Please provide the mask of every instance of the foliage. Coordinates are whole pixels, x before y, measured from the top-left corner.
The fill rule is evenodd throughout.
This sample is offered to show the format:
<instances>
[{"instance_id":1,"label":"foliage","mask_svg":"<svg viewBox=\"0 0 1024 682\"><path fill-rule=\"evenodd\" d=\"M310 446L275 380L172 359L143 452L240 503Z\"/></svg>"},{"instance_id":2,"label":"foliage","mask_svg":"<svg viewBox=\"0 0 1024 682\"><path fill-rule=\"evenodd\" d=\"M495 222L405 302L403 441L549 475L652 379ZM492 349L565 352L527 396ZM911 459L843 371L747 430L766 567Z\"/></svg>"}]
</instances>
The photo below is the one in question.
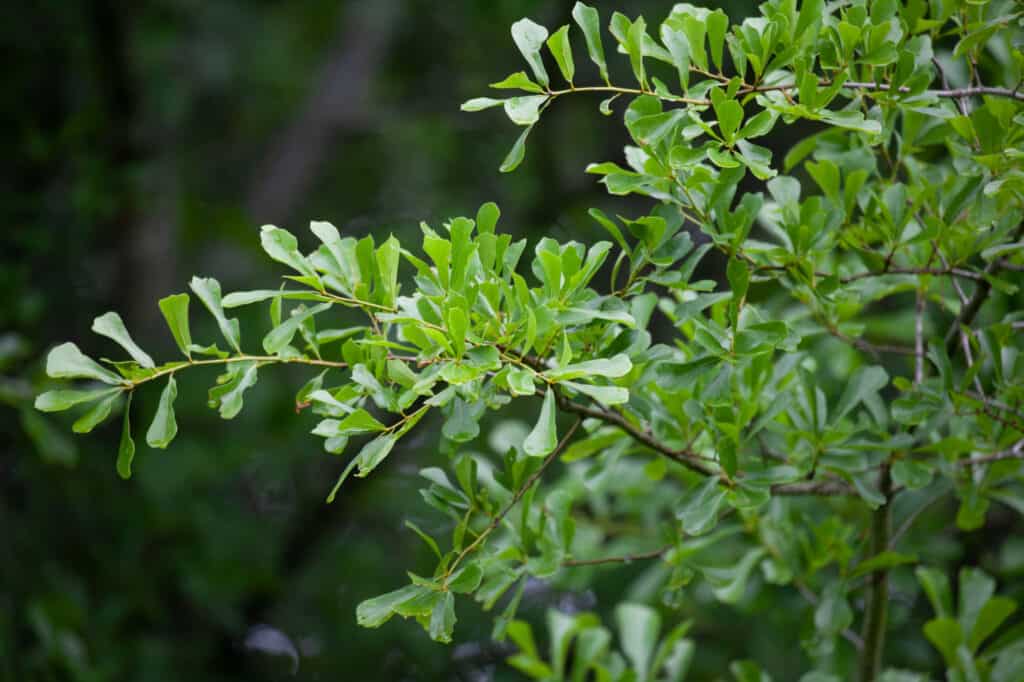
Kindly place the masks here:
<instances>
[{"instance_id":1,"label":"foliage","mask_svg":"<svg viewBox=\"0 0 1024 682\"><path fill-rule=\"evenodd\" d=\"M590 212L611 238L591 245L541 238L524 264L527 244L497 230L499 210L493 203L435 229L423 223L420 247L343 236L329 222L310 223L320 245L310 253L285 229L262 227L263 251L290 271L282 288L224 293L216 279L194 277L189 288L219 327L225 346L192 341L187 293L161 299L160 308L184 359L159 365L135 343L116 312L97 317L92 330L118 344L132 359L99 364L68 342L50 351L47 374L88 383L47 391L35 403L44 412L89 405L72 429L88 433L124 404L117 472L130 477L136 448L129 412L135 389L153 381L164 385L144 439L151 448L167 448L176 436L177 374L198 365L222 367L208 402L225 420L237 416L264 369L301 364L316 371L294 402L321 418L314 431L330 454L350 456L327 499L333 501L350 475L365 477L429 414L442 414L442 459L422 468L424 502L450 521L450 537L440 539L409 523L437 559L430 573L358 606L358 623L377 628L396 615L417 620L435 641L452 641L458 595L472 595L487 611L501 604L492 635L511 638L521 651L509 662L536 679L683 679L696 647L681 625L659 642L660 617L647 606L624 601L616 610L621 654L611 652L611 634L591 616L549 615L550 657L539 656L528 626L514 618L530 580L567 580L596 566L656 558L665 569L654 578L667 606L679 606L703 589L723 604L742 605L761 591L793 589L813 603L803 644L815 668L801 679L926 679L926 675L884 669L891 581L913 564L937 616L922 626L954 680L1015 680L1024 664L1024 630L1000 628L1016 607L979 568L961 570L958 614L954 615L944 573L904 546L922 547L914 524L931 505L957 499L956 526L965 533L985 526L994 501L1020 512L1024 427L1019 295L1024 208L1021 18L1010 2L855 3L766 1L759 16L731 26L724 12L677 4L652 37L644 19L613 14L608 29L633 74L629 85L613 85L597 11L578 2L572 14L601 81L578 86L572 26L549 31L526 18L513 25L511 37L530 67L492 85L526 94L466 101L469 112L499 106L522 131L500 169L519 167L532 129L556 99L601 92L603 114L625 97L626 168L612 161L588 166L612 194L649 196L657 205L635 219ZM515 399L537 404L534 425L502 440L502 458L488 457L476 445L486 410L501 411ZM271 324L258 353L247 352L233 308L268 303ZM776 163L771 149L751 141L798 120L816 125ZM754 662L737 660L729 668L737 680L768 679ZM724 260L724 281L696 278L714 256ZM359 310L365 324L338 327L337 308ZM545 48L568 86L553 87ZM402 269L415 274L404 294Z\"/></svg>"}]
</instances>

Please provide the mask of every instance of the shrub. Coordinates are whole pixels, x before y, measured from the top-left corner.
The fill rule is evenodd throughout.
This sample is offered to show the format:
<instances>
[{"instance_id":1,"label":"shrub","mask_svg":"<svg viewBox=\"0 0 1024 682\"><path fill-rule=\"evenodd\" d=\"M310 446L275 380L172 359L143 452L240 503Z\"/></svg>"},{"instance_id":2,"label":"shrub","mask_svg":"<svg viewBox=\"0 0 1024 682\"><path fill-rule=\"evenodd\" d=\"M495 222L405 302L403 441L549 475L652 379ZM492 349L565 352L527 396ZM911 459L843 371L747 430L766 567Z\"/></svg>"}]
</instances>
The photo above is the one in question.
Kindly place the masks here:
<instances>
[{"instance_id":1,"label":"shrub","mask_svg":"<svg viewBox=\"0 0 1024 682\"><path fill-rule=\"evenodd\" d=\"M620 107L632 142L624 161L589 165L611 194L649 197L655 207L635 219L589 212L611 238L591 245L542 238L523 264L528 245L496 230L500 210L489 203L436 229L423 223L420 247L342 236L329 222L310 223L320 246L307 255L287 230L263 226L262 248L289 271L281 288L228 293L213 278L193 278L189 289L218 325L226 345L194 343L189 326L190 294L165 297L159 305L184 359L158 364L134 342L116 312L97 317L92 330L118 343L131 359L98 364L67 342L49 353L47 374L88 384L44 392L35 405L48 412L89 404L72 429L87 433L119 408L124 416L116 470L128 478L136 448L129 410L135 389L153 381L164 385L144 439L151 448L168 448L176 434L177 374L199 365L223 368L208 401L227 420L238 414L261 372L277 365L305 365L316 373L296 395L296 406L322 418L313 431L332 455L352 453L327 498L331 502L349 475L368 476L424 417L440 414L444 456L423 462L423 500L450 521L450 537L436 538L409 523L437 557L433 572L359 606L358 623L377 628L395 615L416 618L435 641L452 641L458 595L472 595L487 611L501 604L492 636L510 637L520 650L509 663L535 679L680 680L696 658L702 614L691 606L713 600L751 612L799 593L811 607L796 610L812 671L801 679L924 680L936 665L923 656L885 648L894 627L922 629L952 680L1024 680L1024 628L999 629L1017 606L980 567L962 538L998 517L1023 512L1024 394L1020 300L1024 158L1022 14L1011 2L768 1L757 16L732 25L725 13L679 3L654 32L643 19L613 14L606 39L597 10L577 2L569 24L552 33L526 18L512 25L512 37L529 67L491 86L521 94L465 102L467 112L499 106L522 131L500 169L511 172L523 161L530 130L560 97L601 94L604 115ZM661 612L625 595L614 611L618 643L594 614L548 613L549 656L539 654L529 625L514 618L529 579L592 583L603 566L654 561L645 578L663 598ZM503 457L489 457L477 446L483 416L517 399L537 405L533 426L496 435ZM269 302L271 325L257 353L245 350L232 308ZM958 543L951 556L930 546L952 500ZM802 137L779 159L758 142L783 124ZM613 83L604 48L615 45L632 74ZM746 659L729 666L737 680L767 680L758 665ZM579 35L598 77L576 75ZM713 255L724 263L724 281L697 278ZM947 576L947 559L961 564L955 608ZM661 613L692 616L661 638ZM365 322L338 328L338 308L357 310ZM924 672L882 671L887 655ZM899 582L900 600L893 600L889 583L913 569L918 580ZM914 605L925 594L934 617ZM1006 540L1005 524L984 537Z\"/></svg>"}]
</instances>

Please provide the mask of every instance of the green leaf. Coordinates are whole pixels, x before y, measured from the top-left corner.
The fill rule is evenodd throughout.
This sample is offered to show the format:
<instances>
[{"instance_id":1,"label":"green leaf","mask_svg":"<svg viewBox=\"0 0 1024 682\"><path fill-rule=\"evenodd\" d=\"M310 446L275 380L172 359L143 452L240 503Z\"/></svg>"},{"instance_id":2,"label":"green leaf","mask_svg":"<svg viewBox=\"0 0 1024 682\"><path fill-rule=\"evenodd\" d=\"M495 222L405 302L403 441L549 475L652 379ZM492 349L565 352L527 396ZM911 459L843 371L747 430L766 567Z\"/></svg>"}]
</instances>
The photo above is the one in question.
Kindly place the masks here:
<instances>
[{"instance_id":1,"label":"green leaf","mask_svg":"<svg viewBox=\"0 0 1024 682\"><path fill-rule=\"evenodd\" d=\"M916 563L918 559L917 555L913 554L904 554L890 550L879 553L861 562L850 574L849 579L852 580L864 575L880 570L887 569L897 566Z\"/></svg>"},{"instance_id":2,"label":"green leaf","mask_svg":"<svg viewBox=\"0 0 1024 682\"><path fill-rule=\"evenodd\" d=\"M716 68L720 71L722 67L723 48L729 21L727 16L720 8L707 15L706 21L707 36L712 60Z\"/></svg>"},{"instance_id":3,"label":"green leaf","mask_svg":"<svg viewBox=\"0 0 1024 682\"><path fill-rule=\"evenodd\" d=\"M190 288L198 297L217 322L222 334L231 346L240 353L240 332L238 319L228 319L225 314L222 305L220 284L216 279L193 277L190 283Z\"/></svg>"},{"instance_id":4,"label":"green leaf","mask_svg":"<svg viewBox=\"0 0 1024 682\"><path fill-rule=\"evenodd\" d=\"M156 413L147 432L146 441L149 446L154 448L165 449L177 434L177 426L173 404L177 396L177 389L175 379L172 375L168 377L168 382L161 394Z\"/></svg>"},{"instance_id":5,"label":"green leaf","mask_svg":"<svg viewBox=\"0 0 1024 682\"><path fill-rule=\"evenodd\" d=\"M628 54L634 75L641 88L647 90L647 81L645 67L643 60L643 45L646 34L646 23L643 17L639 17L630 24L625 36L624 48Z\"/></svg>"},{"instance_id":6,"label":"green leaf","mask_svg":"<svg viewBox=\"0 0 1024 682\"><path fill-rule=\"evenodd\" d=\"M963 635L959 626L954 619L947 617L942 617L928 621L923 628L925 636L942 654L949 667L955 667L957 658L956 651L963 641Z\"/></svg>"},{"instance_id":7,"label":"green leaf","mask_svg":"<svg viewBox=\"0 0 1024 682\"><path fill-rule=\"evenodd\" d=\"M504 109L507 115L512 122L518 125L525 126L531 126L538 121L540 108L548 99L546 95L529 95L527 96L515 97L504 100Z\"/></svg>"},{"instance_id":8,"label":"green leaf","mask_svg":"<svg viewBox=\"0 0 1024 682\"><path fill-rule=\"evenodd\" d=\"M678 73L680 84L684 92L688 91L689 83L690 59L690 45L685 33L671 26L667 22L662 24L660 31L662 41L668 49Z\"/></svg>"},{"instance_id":9,"label":"green leaf","mask_svg":"<svg viewBox=\"0 0 1024 682\"><path fill-rule=\"evenodd\" d=\"M527 18L523 18L512 25L511 32L513 40L533 72L536 79L542 86L547 87L549 83L549 78L542 60L541 51L548 36L548 30Z\"/></svg>"},{"instance_id":10,"label":"green leaf","mask_svg":"<svg viewBox=\"0 0 1024 682\"><path fill-rule=\"evenodd\" d=\"M189 306L190 298L186 292L165 297L159 301L159 307L164 317L176 343L183 354L190 358L190 348L192 344L189 323Z\"/></svg>"},{"instance_id":11,"label":"green leaf","mask_svg":"<svg viewBox=\"0 0 1024 682\"><path fill-rule=\"evenodd\" d=\"M84 354L79 349L74 343L68 342L58 346L51 350L47 357L46 372L50 378L84 378L97 380L108 384L115 385L124 383L123 379L111 371L106 369Z\"/></svg>"},{"instance_id":12,"label":"green leaf","mask_svg":"<svg viewBox=\"0 0 1024 682\"><path fill-rule=\"evenodd\" d=\"M748 290L750 278L750 272L749 267L746 262L737 257L728 259L727 268L727 278L733 293L733 301L739 302L745 297Z\"/></svg>"},{"instance_id":13,"label":"green leaf","mask_svg":"<svg viewBox=\"0 0 1024 682\"><path fill-rule=\"evenodd\" d=\"M483 97L469 99L460 105L460 110L467 112L476 112L504 105L505 99L498 99Z\"/></svg>"},{"instance_id":14,"label":"green leaf","mask_svg":"<svg viewBox=\"0 0 1024 682\"><path fill-rule=\"evenodd\" d=\"M121 317L115 312L109 312L94 319L92 331L113 340L128 352L142 367L152 369L155 365L151 357L138 346L131 337L126 328Z\"/></svg>"},{"instance_id":15,"label":"green leaf","mask_svg":"<svg viewBox=\"0 0 1024 682\"><path fill-rule=\"evenodd\" d=\"M738 603L743 597L749 583L750 574L767 551L763 548L757 547L749 550L737 564L727 569L709 570L705 568L705 577L711 581L713 586L712 590L718 600L724 603L731 604Z\"/></svg>"},{"instance_id":16,"label":"green leaf","mask_svg":"<svg viewBox=\"0 0 1024 682\"><path fill-rule=\"evenodd\" d=\"M526 140L533 126L527 126L516 140L512 147L499 168L500 172L505 173L512 172L520 165L524 158L525 154L525 146Z\"/></svg>"},{"instance_id":17,"label":"green leaf","mask_svg":"<svg viewBox=\"0 0 1024 682\"><path fill-rule=\"evenodd\" d=\"M744 116L744 109L738 102L723 95L719 89L713 89L711 95L712 104L719 124L720 133L727 143L731 144L735 141L737 132Z\"/></svg>"},{"instance_id":18,"label":"green leaf","mask_svg":"<svg viewBox=\"0 0 1024 682\"><path fill-rule=\"evenodd\" d=\"M653 609L643 604L623 603L616 608L615 614L622 650L636 672L638 682L645 682L650 679L651 671L650 666L656 646L661 625L660 615Z\"/></svg>"},{"instance_id":19,"label":"green leaf","mask_svg":"<svg viewBox=\"0 0 1024 682\"><path fill-rule=\"evenodd\" d=\"M493 202L487 202L480 207L477 213L476 220L476 226L479 234L493 234L497 223L501 214L499 207Z\"/></svg>"},{"instance_id":20,"label":"green leaf","mask_svg":"<svg viewBox=\"0 0 1024 682\"><path fill-rule=\"evenodd\" d=\"M511 392L515 395L533 395L536 391L533 377L533 373L526 369L520 368L511 368L507 376L507 382Z\"/></svg>"},{"instance_id":21,"label":"green leaf","mask_svg":"<svg viewBox=\"0 0 1024 682\"><path fill-rule=\"evenodd\" d=\"M1014 600L1001 596L995 596L987 601L978 612L977 618L974 626L970 633L968 644L972 652L977 651L987 638L998 629L1000 625L1016 611L1018 606Z\"/></svg>"},{"instance_id":22,"label":"green leaf","mask_svg":"<svg viewBox=\"0 0 1024 682\"><path fill-rule=\"evenodd\" d=\"M556 400L553 390L548 387L538 420L533 429L527 437L523 444L523 450L528 456L540 457L548 455L557 447L558 441L556 418Z\"/></svg>"},{"instance_id":23,"label":"green leaf","mask_svg":"<svg viewBox=\"0 0 1024 682\"><path fill-rule=\"evenodd\" d=\"M289 232L271 225L264 225L261 229L261 244L264 250L272 259L289 267L317 283L318 289L320 286L320 279L314 267L298 249L297 239Z\"/></svg>"},{"instance_id":24,"label":"green leaf","mask_svg":"<svg viewBox=\"0 0 1024 682\"><path fill-rule=\"evenodd\" d=\"M434 607L431 614L428 632L432 640L443 643L451 643L453 630L457 619L454 612L454 595L448 590Z\"/></svg>"},{"instance_id":25,"label":"green leaf","mask_svg":"<svg viewBox=\"0 0 1024 682\"><path fill-rule=\"evenodd\" d=\"M966 636L973 632L980 611L993 595L995 590L995 580L980 569L965 567L959 572L959 590L958 594L959 610L958 617L962 631Z\"/></svg>"},{"instance_id":26,"label":"green leaf","mask_svg":"<svg viewBox=\"0 0 1024 682\"><path fill-rule=\"evenodd\" d=\"M446 438L455 442L468 442L474 440L479 434L480 430L478 422L474 415L470 405L461 398L457 397L452 405L452 413L442 426L442 432Z\"/></svg>"},{"instance_id":27,"label":"green leaf","mask_svg":"<svg viewBox=\"0 0 1024 682\"><path fill-rule=\"evenodd\" d=\"M69 390L64 389L47 391L36 397L34 404L35 408L43 412L57 412L66 410L78 404L95 401L120 391L120 388L109 388L89 391Z\"/></svg>"},{"instance_id":28,"label":"green leaf","mask_svg":"<svg viewBox=\"0 0 1024 682\"><path fill-rule=\"evenodd\" d=\"M919 567L915 573L931 604L935 614L941 617L949 617L953 616L952 603L952 597L949 582L945 574L937 569L926 567Z\"/></svg>"},{"instance_id":29,"label":"green leaf","mask_svg":"<svg viewBox=\"0 0 1024 682\"><path fill-rule=\"evenodd\" d=\"M690 535L701 535L711 530L717 522L717 513L726 495L726 490L720 486L717 477L709 476L703 484L690 491L685 498L676 517L680 520L684 532Z\"/></svg>"},{"instance_id":30,"label":"green leaf","mask_svg":"<svg viewBox=\"0 0 1024 682\"><path fill-rule=\"evenodd\" d=\"M222 304L223 308L234 308L268 300L274 300L278 302L282 299L297 300L326 301L323 295L309 291L302 291L278 289L276 290L258 290L235 292L229 293L223 297Z\"/></svg>"},{"instance_id":31,"label":"green leaf","mask_svg":"<svg viewBox=\"0 0 1024 682\"><path fill-rule=\"evenodd\" d=\"M605 59L601 34L599 11L581 2L577 2L572 11L573 18L584 34L589 56L592 62L598 67L601 78L605 83L609 83L609 76Z\"/></svg>"},{"instance_id":32,"label":"green leaf","mask_svg":"<svg viewBox=\"0 0 1024 682\"><path fill-rule=\"evenodd\" d=\"M362 602L356 607L357 622L361 627L376 628L388 621L395 614L397 607L420 595L425 592L429 592L429 589L418 585L408 585L399 589Z\"/></svg>"},{"instance_id":33,"label":"green leaf","mask_svg":"<svg viewBox=\"0 0 1024 682\"><path fill-rule=\"evenodd\" d=\"M850 626L853 621L853 612L848 603L842 583L833 580L822 593L814 615L814 623L818 631L825 636L835 636Z\"/></svg>"},{"instance_id":34,"label":"green leaf","mask_svg":"<svg viewBox=\"0 0 1024 682\"><path fill-rule=\"evenodd\" d=\"M130 417L130 410L133 392L128 392L128 396L124 412L124 417L121 437L119 446L116 466L118 473L123 479L127 479L131 477L131 467L135 452L135 444L131 434Z\"/></svg>"},{"instance_id":35,"label":"green leaf","mask_svg":"<svg viewBox=\"0 0 1024 682\"><path fill-rule=\"evenodd\" d=\"M243 402L244 392L251 387L257 382L257 377L258 365L251 362L233 388L223 395L220 400L220 416L224 419L232 419L240 412L243 406Z\"/></svg>"},{"instance_id":36,"label":"green leaf","mask_svg":"<svg viewBox=\"0 0 1024 682\"><path fill-rule=\"evenodd\" d=\"M889 378L887 373L881 366L862 366L856 370L847 383L832 416L832 423L837 423L859 404L878 392L888 384Z\"/></svg>"},{"instance_id":37,"label":"green leaf","mask_svg":"<svg viewBox=\"0 0 1024 682\"><path fill-rule=\"evenodd\" d=\"M332 303L325 303L294 313L286 320L266 334L262 342L264 350L269 354L277 354L290 344L295 334L306 320L330 308Z\"/></svg>"},{"instance_id":38,"label":"green leaf","mask_svg":"<svg viewBox=\"0 0 1024 682\"><path fill-rule=\"evenodd\" d=\"M539 93L544 93L545 89L530 79L525 72L519 71L510 75L503 80L495 83L491 83L489 87L496 89L518 89L530 92Z\"/></svg>"},{"instance_id":39,"label":"green leaf","mask_svg":"<svg viewBox=\"0 0 1024 682\"><path fill-rule=\"evenodd\" d=\"M569 382L565 382L566 385L606 406L613 406L627 403L629 400L629 392L626 388L615 386L607 386Z\"/></svg>"},{"instance_id":40,"label":"green leaf","mask_svg":"<svg viewBox=\"0 0 1024 682\"><path fill-rule=\"evenodd\" d=\"M571 85L572 85L575 72L575 68L569 36L569 25L564 25L553 34L547 41L547 45L559 68L564 79Z\"/></svg>"},{"instance_id":41,"label":"green leaf","mask_svg":"<svg viewBox=\"0 0 1024 682\"><path fill-rule=\"evenodd\" d=\"M111 412L114 404L118 399L121 392L119 391L100 401L73 423L72 429L74 433L82 434L89 433L98 425L107 419Z\"/></svg>"},{"instance_id":42,"label":"green leaf","mask_svg":"<svg viewBox=\"0 0 1024 682\"><path fill-rule=\"evenodd\" d=\"M391 433L386 433L376 438L365 445L361 450L354 460L357 464L358 468L357 476L364 477L370 473L383 461L393 448L397 440L396 434Z\"/></svg>"},{"instance_id":43,"label":"green leaf","mask_svg":"<svg viewBox=\"0 0 1024 682\"><path fill-rule=\"evenodd\" d=\"M552 381L565 381L593 375L611 378L620 378L632 371L632 364L628 356L624 354L619 354L609 358L601 358L568 365L564 367L545 370L544 375Z\"/></svg>"}]
</instances>

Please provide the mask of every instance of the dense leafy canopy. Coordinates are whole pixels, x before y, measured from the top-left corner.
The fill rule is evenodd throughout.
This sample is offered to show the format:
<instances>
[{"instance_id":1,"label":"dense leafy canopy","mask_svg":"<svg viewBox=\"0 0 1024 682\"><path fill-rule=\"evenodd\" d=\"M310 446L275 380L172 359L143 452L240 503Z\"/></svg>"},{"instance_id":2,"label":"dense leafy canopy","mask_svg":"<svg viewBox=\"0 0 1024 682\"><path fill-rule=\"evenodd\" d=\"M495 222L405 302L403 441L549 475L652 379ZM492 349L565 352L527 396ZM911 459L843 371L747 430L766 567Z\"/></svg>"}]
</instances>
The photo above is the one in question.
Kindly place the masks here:
<instances>
[{"instance_id":1,"label":"dense leafy canopy","mask_svg":"<svg viewBox=\"0 0 1024 682\"><path fill-rule=\"evenodd\" d=\"M679 3L657 28L615 12L606 28L596 9L577 3L569 24L552 33L527 18L512 25L512 39L529 67L491 86L527 94L468 100L465 111L499 107L523 130L500 168L511 172L524 160L529 132L558 98L601 92L603 114L620 105L632 141L624 160L588 166L613 195L639 195L654 200L650 213L630 218L591 211L611 240L588 245L545 238L531 247L498 230L499 210L493 203L434 228L423 223L420 245L344 236L326 221L309 225L319 244L310 254L283 228L263 227L262 249L289 272L280 288L223 294L216 279L195 277L189 289L216 322L224 342L194 344L189 324L190 294L175 294L159 304L184 359L158 364L135 343L116 312L97 317L93 330L117 343L132 359L99 364L68 342L50 352L48 375L90 383L40 394L35 406L48 412L90 405L73 429L87 433L124 403L118 473L129 477L136 446L128 408L135 388L154 381L164 386L144 440L150 448L167 448L179 432L174 410L179 372L208 364L223 368L208 401L226 420L236 416L261 375L282 364L310 366L316 373L296 396L296 408L312 410L327 453L348 457L327 500L343 494L347 476L368 476L427 414L441 413L445 458L424 460L422 499L451 521L451 537L437 538L410 524L437 557L432 573L359 605L358 623L377 628L395 615L417 619L435 641L452 641L460 595L471 595L488 610L500 605L493 637L511 639L520 650L509 663L534 679L680 680L699 650L685 623L664 633L658 611L627 599L615 609L617 638L591 614L548 615L549 654L542 654L516 611L528 580L593 575L594 566L652 558L664 568L652 578L667 605L680 604L701 588L725 605L741 603L759 589L792 588L813 603L802 640L816 667L801 679L927 680L926 674L884 669L890 574L912 570L934 613L919 625L953 679L1010 682L1024 676L1024 630L1002 627L1017 607L978 566L960 570L956 606L947 576L912 550L915 520L939 499L958 499L957 526L966 532L983 526L994 501L1023 513L1021 463L1024 453L1024 359L1019 358L1024 316L1015 304L1024 265L1024 59L1020 13L1011 3L768 1L757 16L731 26L725 13ZM537 404L533 427L504 443L504 458L490 458L475 447L483 417L515 400ZM779 160L754 140L802 119L816 125ZM254 354L232 309L267 304L271 323ZM723 281L695 278L710 253L725 259ZM737 681L767 679L754 661L735 661L729 669ZM331 313L338 307L362 311L366 324L337 329ZM628 60L631 82L611 84L612 46ZM598 73L594 86L583 72L583 48Z\"/></svg>"}]
</instances>

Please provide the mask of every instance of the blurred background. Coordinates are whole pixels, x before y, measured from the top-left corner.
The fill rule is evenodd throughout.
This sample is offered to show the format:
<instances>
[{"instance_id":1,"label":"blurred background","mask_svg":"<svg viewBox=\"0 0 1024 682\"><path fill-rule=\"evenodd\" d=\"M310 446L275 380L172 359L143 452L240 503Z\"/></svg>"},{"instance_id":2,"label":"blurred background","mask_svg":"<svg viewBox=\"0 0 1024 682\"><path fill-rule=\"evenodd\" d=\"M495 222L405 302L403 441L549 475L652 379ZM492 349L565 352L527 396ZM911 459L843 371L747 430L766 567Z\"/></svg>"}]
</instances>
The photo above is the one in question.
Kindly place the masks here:
<instances>
[{"instance_id":1,"label":"blurred background","mask_svg":"<svg viewBox=\"0 0 1024 682\"><path fill-rule=\"evenodd\" d=\"M428 567L427 550L403 524L409 518L428 530L439 522L419 500L417 469L441 462L434 423L421 426L370 480L352 479L332 506L323 501L343 463L321 451L310 414L295 415L294 393L308 377L281 369L264 377L235 422L225 424L204 403L214 372L185 375L177 405L181 434L167 451L151 451L140 442L133 480L118 479L114 466L119 428L116 418L86 438L70 434L70 416L35 413L31 397L47 383L41 367L49 347L71 338L93 357L118 352L89 331L92 319L106 310L119 310L138 342L164 361L177 356L155 301L185 288L192 274L218 277L226 290L273 287L281 273L259 250L258 226L272 222L306 238L309 219L330 220L348 235L415 239L420 219L436 225L493 199L503 210L502 227L519 237L594 240L603 236L585 213L592 206L634 217L648 205L610 197L583 170L587 162L621 157L623 126L597 113L598 98L562 99L530 138L525 164L511 176L496 171L517 133L500 112L461 114L459 104L523 65L509 35L509 24L526 15L552 28L570 22L571 1L531 0L307 0L287 3L268 0L36 0L3 5L0 28L8 85L0 91L4 161L0 166L0 665L0 680L169 680L308 679L467 680L510 679L499 663L506 653L489 642L490 622L467 600L460 600L456 648L432 644L416 624L394 621L373 632L355 626L356 603L404 584L404 571ZM525 601L524 614L535 617L549 607L600 609L617 600L642 566L605 570L592 593L535 585ZM747 640L743 623L732 620L726 632L697 631L703 663L713 672L735 657L799 658L799 644ZM597 3L606 19L614 9L660 21L671 2ZM143 394L132 417L144 427L156 406L156 394ZM199 341L217 338L209 319L193 314L193 334ZM752 1L723 4L735 21L754 11ZM263 310L243 315L243 329L267 328ZM583 54L576 54L581 77L596 78Z\"/></svg>"}]
</instances>

